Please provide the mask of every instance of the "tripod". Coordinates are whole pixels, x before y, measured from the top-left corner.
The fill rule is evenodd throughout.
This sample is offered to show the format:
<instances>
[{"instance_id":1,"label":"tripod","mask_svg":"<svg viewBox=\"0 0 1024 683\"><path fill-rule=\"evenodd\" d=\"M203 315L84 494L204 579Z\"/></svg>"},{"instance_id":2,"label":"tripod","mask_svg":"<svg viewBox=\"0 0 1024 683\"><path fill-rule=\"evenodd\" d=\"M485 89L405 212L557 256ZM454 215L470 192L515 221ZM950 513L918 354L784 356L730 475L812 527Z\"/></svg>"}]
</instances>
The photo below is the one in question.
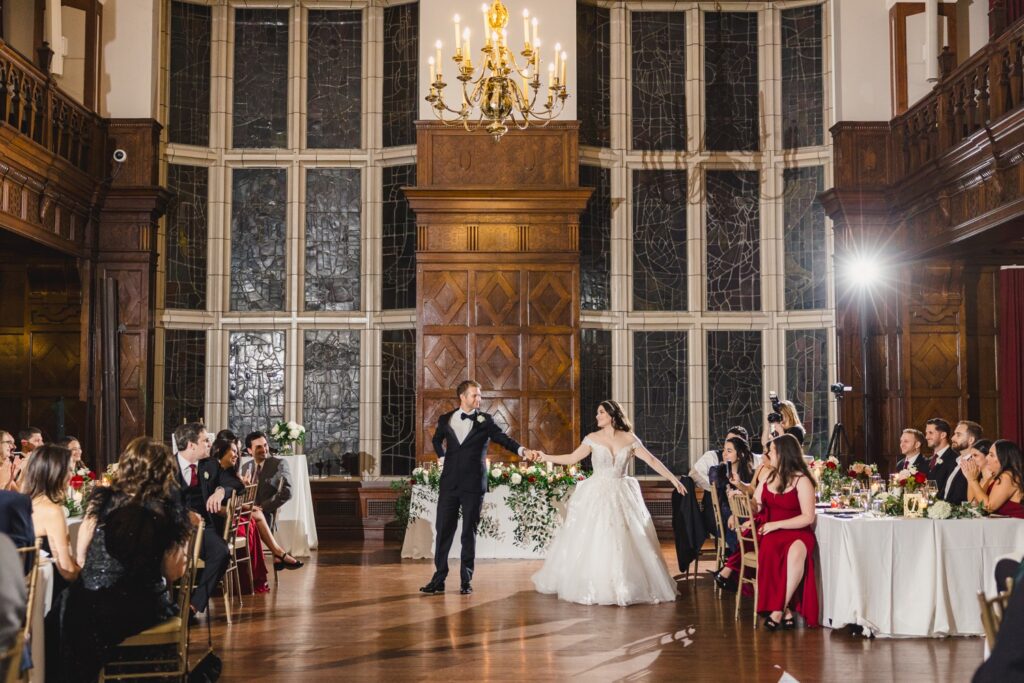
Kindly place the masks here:
<instances>
[{"instance_id":1,"label":"tripod","mask_svg":"<svg viewBox=\"0 0 1024 683\"><path fill-rule=\"evenodd\" d=\"M824 458L834 455L842 464L843 454L843 443L848 451L852 450L850 444L844 425L840 422L836 422L832 430L828 446Z\"/></svg>"}]
</instances>

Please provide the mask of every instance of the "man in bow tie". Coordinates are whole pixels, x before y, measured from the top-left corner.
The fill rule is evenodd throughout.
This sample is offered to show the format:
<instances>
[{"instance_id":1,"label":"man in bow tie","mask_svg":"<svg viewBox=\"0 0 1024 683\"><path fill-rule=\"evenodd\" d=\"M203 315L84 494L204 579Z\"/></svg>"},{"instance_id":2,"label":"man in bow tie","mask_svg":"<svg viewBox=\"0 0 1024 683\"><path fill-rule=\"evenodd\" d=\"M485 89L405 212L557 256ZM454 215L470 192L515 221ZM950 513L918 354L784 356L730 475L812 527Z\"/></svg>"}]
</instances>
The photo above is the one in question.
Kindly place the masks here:
<instances>
[{"instance_id":1,"label":"man in bow tie","mask_svg":"<svg viewBox=\"0 0 1024 683\"><path fill-rule=\"evenodd\" d=\"M457 394L460 404L459 409L440 415L432 441L434 449L442 466L436 520L435 572L429 583L421 588L421 592L432 594L444 593L444 586L448 571L448 556L457 526L461 507L463 526L461 537L460 594L472 594L471 581L474 569L476 533L485 492L489 489L486 459L489 443L493 440L509 451L532 460L536 455L505 434L489 414L480 411L481 385L471 379L459 383Z\"/></svg>"}]
</instances>

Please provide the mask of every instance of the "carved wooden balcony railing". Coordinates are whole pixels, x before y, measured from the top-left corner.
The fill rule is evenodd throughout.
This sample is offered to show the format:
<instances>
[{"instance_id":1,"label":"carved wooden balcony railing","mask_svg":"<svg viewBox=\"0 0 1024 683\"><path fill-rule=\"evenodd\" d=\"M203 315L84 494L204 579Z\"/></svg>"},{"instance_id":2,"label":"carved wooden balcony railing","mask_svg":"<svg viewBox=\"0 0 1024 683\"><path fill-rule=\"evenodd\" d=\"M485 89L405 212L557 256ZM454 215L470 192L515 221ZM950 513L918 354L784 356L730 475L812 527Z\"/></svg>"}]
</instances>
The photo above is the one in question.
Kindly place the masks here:
<instances>
[{"instance_id":1,"label":"carved wooden balcony railing","mask_svg":"<svg viewBox=\"0 0 1024 683\"><path fill-rule=\"evenodd\" d=\"M0 121L85 172L91 171L101 119L61 91L47 75L0 40Z\"/></svg>"},{"instance_id":2,"label":"carved wooden balcony railing","mask_svg":"<svg viewBox=\"0 0 1024 683\"><path fill-rule=\"evenodd\" d=\"M1024 104L1024 21L1020 21L943 77L930 94L892 121L896 181L912 174L991 123L1018 109Z\"/></svg>"}]
</instances>

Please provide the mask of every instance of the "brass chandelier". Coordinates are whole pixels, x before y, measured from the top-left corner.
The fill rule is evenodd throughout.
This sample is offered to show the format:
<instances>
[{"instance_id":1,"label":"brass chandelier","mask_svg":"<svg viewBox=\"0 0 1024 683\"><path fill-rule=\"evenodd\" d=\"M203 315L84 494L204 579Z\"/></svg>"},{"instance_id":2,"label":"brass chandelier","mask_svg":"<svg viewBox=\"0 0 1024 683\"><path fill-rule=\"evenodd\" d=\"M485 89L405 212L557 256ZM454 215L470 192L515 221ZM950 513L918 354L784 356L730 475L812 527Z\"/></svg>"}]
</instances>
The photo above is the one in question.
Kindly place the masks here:
<instances>
[{"instance_id":1,"label":"brass chandelier","mask_svg":"<svg viewBox=\"0 0 1024 683\"><path fill-rule=\"evenodd\" d=\"M456 79L461 82L461 105L455 109L444 100L445 81L442 66L442 41L435 43L436 55L428 60L430 67L430 94L425 98L431 105L436 117L447 125L461 125L468 131L484 128L498 141L509 129L510 124L523 131L531 125L544 126L559 115L568 96L566 88L566 54L557 43L554 49L554 62L548 65L547 87L542 90L540 75L541 64L537 17L531 20L528 9L523 11L524 38L521 53L524 63L521 68L508 44L508 11L500 0L493 0L492 5L482 5L485 45L480 51L483 66L478 73L473 63L469 28L461 30L459 15L455 15L455 52L451 59L455 63ZM473 110L479 108L479 117L471 121Z\"/></svg>"}]
</instances>

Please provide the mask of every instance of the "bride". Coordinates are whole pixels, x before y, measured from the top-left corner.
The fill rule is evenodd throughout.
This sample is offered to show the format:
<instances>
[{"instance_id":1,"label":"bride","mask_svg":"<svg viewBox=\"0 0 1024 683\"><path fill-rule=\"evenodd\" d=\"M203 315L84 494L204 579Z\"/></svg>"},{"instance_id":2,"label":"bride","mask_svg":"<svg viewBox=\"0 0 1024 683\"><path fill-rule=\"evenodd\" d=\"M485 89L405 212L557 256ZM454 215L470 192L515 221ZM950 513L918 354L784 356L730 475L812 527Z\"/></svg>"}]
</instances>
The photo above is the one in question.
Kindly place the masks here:
<instances>
[{"instance_id":1,"label":"bride","mask_svg":"<svg viewBox=\"0 0 1024 683\"><path fill-rule=\"evenodd\" d=\"M632 426L615 400L600 402L596 416L598 431L589 434L575 451L568 455L538 454L541 461L562 465L573 465L592 453L593 475L578 484L569 502L565 521L550 545L543 567L532 578L536 591L557 595L560 599L584 604L621 605L675 601L677 589L661 555L653 521L644 503L637 480L625 475L630 458L635 455L674 485L681 494L686 495L686 489L664 464L648 451L632 433Z\"/></svg>"}]
</instances>

